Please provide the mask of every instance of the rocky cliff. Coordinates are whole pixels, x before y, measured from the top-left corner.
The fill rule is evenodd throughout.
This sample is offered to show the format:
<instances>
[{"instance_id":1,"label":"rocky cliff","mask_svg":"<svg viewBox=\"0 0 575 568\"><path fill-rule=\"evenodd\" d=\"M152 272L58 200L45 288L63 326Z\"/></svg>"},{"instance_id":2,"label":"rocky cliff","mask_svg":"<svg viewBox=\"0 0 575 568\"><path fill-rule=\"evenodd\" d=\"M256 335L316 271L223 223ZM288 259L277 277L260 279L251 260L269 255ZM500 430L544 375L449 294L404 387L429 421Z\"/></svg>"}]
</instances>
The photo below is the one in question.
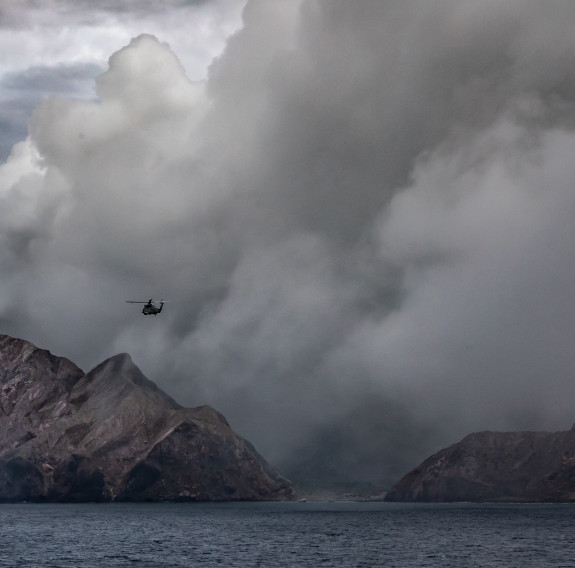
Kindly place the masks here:
<instances>
[{"instance_id":1,"label":"rocky cliff","mask_svg":"<svg viewBox=\"0 0 575 568\"><path fill-rule=\"evenodd\" d=\"M489 501L516 502L575 502L575 425L571 430L556 432L482 432L471 434L458 443L433 455L401 479L387 494L385 500L390 501L453 502L458 501L482 502Z\"/></svg>"},{"instance_id":2,"label":"rocky cliff","mask_svg":"<svg viewBox=\"0 0 575 568\"><path fill-rule=\"evenodd\" d=\"M26 341L0 334L0 502L21 501L146 501L273 500L293 498L290 484L258 454L251 444L233 432L223 416L211 407L183 408L143 375L127 354L118 355L102 363L86 374L68 360L37 348Z\"/></svg>"}]
</instances>

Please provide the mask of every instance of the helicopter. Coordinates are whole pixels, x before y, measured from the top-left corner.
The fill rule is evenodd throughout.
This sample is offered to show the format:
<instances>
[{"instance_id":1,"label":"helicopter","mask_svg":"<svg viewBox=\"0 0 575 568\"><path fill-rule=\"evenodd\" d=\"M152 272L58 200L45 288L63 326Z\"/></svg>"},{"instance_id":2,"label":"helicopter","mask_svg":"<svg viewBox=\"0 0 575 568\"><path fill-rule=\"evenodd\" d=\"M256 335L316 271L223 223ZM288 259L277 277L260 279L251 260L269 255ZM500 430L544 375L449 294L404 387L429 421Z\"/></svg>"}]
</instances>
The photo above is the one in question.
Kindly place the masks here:
<instances>
[{"instance_id":1,"label":"helicopter","mask_svg":"<svg viewBox=\"0 0 575 568\"><path fill-rule=\"evenodd\" d=\"M159 300L159 301L151 299L147 301L125 301L128 303L136 303L145 304L141 312L145 315L158 315L162 310L165 300ZM155 305L159 302L159 306Z\"/></svg>"}]
</instances>

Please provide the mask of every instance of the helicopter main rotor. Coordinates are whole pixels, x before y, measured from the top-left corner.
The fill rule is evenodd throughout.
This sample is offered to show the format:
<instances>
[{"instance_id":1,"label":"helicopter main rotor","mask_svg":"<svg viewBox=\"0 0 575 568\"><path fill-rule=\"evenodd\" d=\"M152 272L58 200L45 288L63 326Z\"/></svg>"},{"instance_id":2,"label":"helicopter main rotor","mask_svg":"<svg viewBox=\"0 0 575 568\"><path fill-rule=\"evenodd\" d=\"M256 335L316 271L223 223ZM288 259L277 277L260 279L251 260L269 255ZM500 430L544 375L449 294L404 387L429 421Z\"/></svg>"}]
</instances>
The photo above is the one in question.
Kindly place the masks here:
<instances>
[{"instance_id":1,"label":"helicopter main rotor","mask_svg":"<svg viewBox=\"0 0 575 568\"><path fill-rule=\"evenodd\" d=\"M166 301L162 299L160 300L155 300L151 299L147 301L135 301L127 300L126 303L130 303L145 304L141 312L145 315L158 315L162 310L163 306Z\"/></svg>"}]
</instances>

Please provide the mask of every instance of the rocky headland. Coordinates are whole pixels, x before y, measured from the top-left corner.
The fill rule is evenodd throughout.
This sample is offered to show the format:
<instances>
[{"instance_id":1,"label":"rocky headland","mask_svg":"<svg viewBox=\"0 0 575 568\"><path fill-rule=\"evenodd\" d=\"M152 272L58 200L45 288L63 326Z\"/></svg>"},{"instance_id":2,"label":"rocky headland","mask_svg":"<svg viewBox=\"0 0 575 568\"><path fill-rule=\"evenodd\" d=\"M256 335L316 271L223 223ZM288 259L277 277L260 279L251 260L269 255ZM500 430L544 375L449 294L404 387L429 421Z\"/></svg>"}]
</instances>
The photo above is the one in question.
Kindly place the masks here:
<instances>
[{"instance_id":1,"label":"rocky headland","mask_svg":"<svg viewBox=\"0 0 575 568\"><path fill-rule=\"evenodd\" d=\"M127 354L115 355L86 374L68 359L56 356L23 340L0 334L0 502L164 501L281 500L293 499L291 484L266 462L250 443L235 433L221 414L211 407L183 408L143 375Z\"/></svg>"},{"instance_id":2,"label":"rocky headland","mask_svg":"<svg viewBox=\"0 0 575 568\"><path fill-rule=\"evenodd\" d=\"M575 502L575 425L571 430L554 432L481 432L470 434L459 442L431 456L401 479L386 495L385 501L428 502Z\"/></svg>"}]
</instances>

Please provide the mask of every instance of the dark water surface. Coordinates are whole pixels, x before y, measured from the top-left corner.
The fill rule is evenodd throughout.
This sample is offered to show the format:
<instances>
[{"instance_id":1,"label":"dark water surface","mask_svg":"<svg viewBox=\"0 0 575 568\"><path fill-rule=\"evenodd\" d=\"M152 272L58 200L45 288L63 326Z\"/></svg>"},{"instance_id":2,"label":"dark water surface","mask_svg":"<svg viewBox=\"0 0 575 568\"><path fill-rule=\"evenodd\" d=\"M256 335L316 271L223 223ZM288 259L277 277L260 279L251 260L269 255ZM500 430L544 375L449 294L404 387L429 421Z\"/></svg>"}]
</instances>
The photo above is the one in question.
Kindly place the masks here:
<instances>
[{"instance_id":1,"label":"dark water surface","mask_svg":"<svg viewBox=\"0 0 575 568\"><path fill-rule=\"evenodd\" d=\"M148 568L189 567L402 567L485 567L526 568L575 567L575 505L413 504L379 503L307 503L143 504L30 504L0 505L0 567L125 567Z\"/></svg>"}]
</instances>

